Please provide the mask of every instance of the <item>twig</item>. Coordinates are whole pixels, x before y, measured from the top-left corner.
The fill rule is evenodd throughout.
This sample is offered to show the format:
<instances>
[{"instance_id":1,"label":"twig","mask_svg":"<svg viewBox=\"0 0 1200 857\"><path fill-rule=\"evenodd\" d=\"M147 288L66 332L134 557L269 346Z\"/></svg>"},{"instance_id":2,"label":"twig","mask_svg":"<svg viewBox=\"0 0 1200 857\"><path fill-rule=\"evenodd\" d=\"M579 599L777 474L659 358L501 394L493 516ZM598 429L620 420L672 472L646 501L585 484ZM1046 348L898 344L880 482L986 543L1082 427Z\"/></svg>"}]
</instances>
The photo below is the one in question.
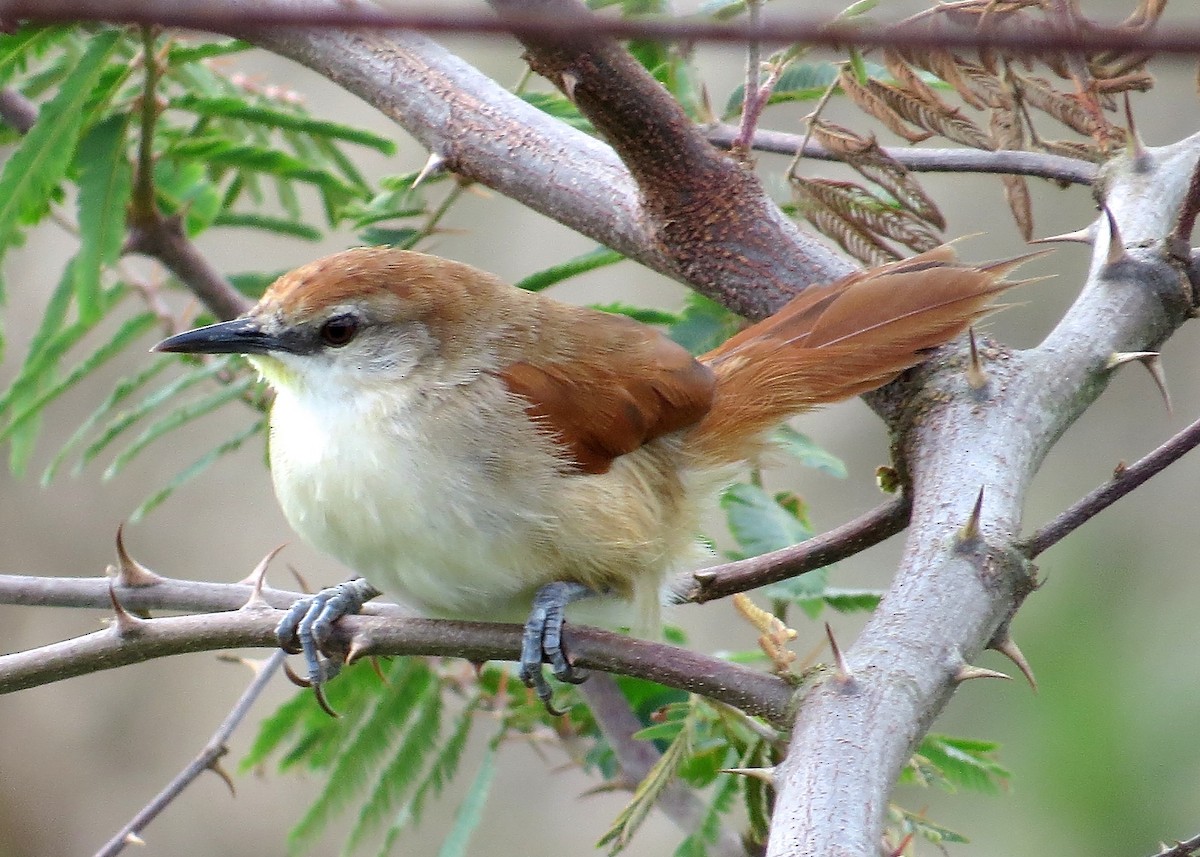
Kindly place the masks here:
<instances>
[{"instance_id":1,"label":"twig","mask_svg":"<svg viewBox=\"0 0 1200 857\"><path fill-rule=\"evenodd\" d=\"M141 619L128 615L108 629L61 642L0 657L0 694L148 660L188 652L277 646L273 630L282 612L260 604L216 614ZM581 667L636 676L717 699L778 724L785 718L793 687L777 677L674 646L636 639L583 626L572 626L566 637L575 662ZM354 650L359 655L417 655L464 658L474 662L516 659L521 647L521 626L409 618L402 621L377 615L358 615L339 620L330 646L336 651Z\"/></svg>"},{"instance_id":2,"label":"twig","mask_svg":"<svg viewBox=\"0 0 1200 857\"><path fill-rule=\"evenodd\" d=\"M37 106L18 91L11 87L5 87L0 90L0 119L21 134L27 133L36 121L38 114Z\"/></svg>"},{"instance_id":3,"label":"twig","mask_svg":"<svg viewBox=\"0 0 1200 857\"><path fill-rule=\"evenodd\" d=\"M1179 841L1173 846L1165 846L1151 857L1192 857L1200 852L1200 834L1185 841Z\"/></svg>"},{"instance_id":4,"label":"twig","mask_svg":"<svg viewBox=\"0 0 1200 857\"><path fill-rule=\"evenodd\" d=\"M872 47L972 49L991 48L1021 54L1039 54L1076 50L1195 55L1200 44L1200 31L1194 26L1164 26L1151 30L1091 25L1083 32L1051 25L1035 28L953 29L914 24L831 23L824 19L775 19L757 26L736 22L644 18L592 17L582 31L575 21L529 11L499 19L480 12L415 11L401 6L386 8L365 3L279 0L259 0L251 5L233 0L209 0L202 4L185 4L170 0L0 0L0 18L47 22L102 21L126 24L148 24L222 32L234 27L251 29L275 26L333 28L382 28L461 35L495 35L511 33L539 39L569 39L585 34L616 38L744 44L756 39L768 45L802 43L827 48Z\"/></svg>"},{"instance_id":5,"label":"twig","mask_svg":"<svg viewBox=\"0 0 1200 857\"><path fill-rule=\"evenodd\" d=\"M987 174L1018 174L1077 184L1091 185L1099 170L1095 164L1071 158L1044 153L1008 150L989 151L964 148L938 148L882 147L885 154L914 172L965 172ZM795 156L804 139L802 135L766 130L757 130L750 144L754 150ZM734 145L738 134L738 127L719 123L706 129L707 138L716 145L728 148ZM843 159L816 142L810 140L804 145L803 156L818 160L839 161Z\"/></svg>"},{"instance_id":6,"label":"twig","mask_svg":"<svg viewBox=\"0 0 1200 857\"><path fill-rule=\"evenodd\" d=\"M1092 491L1038 530L1028 539L1018 546L1032 559L1059 541L1100 512L1137 488L1200 444L1200 420L1197 420L1135 463L1117 470L1110 481Z\"/></svg>"},{"instance_id":7,"label":"twig","mask_svg":"<svg viewBox=\"0 0 1200 857\"><path fill-rule=\"evenodd\" d=\"M644 727L630 709L628 701L610 675L596 674L578 688L601 731L613 751L625 780L632 784L640 783L662 755L652 742L634 739L633 735ZM667 785L655 805L682 830L695 831L708 811L696 791L676 781ZM747 853L738 836L726 826L721 825L716 841L709 843L709 852L716 857L746 857Z\"/></svg>"},{"instance_id":8,"label":"twig","mask_svg":"<svg viewBox=\"0 0 1200 857\"><path fill-rule=\"evenodd\" d=\"M140 832L206 770L214 770L226 778L217 768L218 761L228 750L226 743L287 657L286 651L277 650L259 667L254 678L196 758L174 778L107 843L96 853L95 857L113 857L134 841Z\"/></svg>"},{"instance_id":9,"label":"twig","mask_svg":"<svg viewBox=\"0 0 1200 857\"><path fill-rule=\"evenodd\" d=\"M702 603L807 573L853 555L886 539L904 529L908 523L910 504L907 496L899 496L845 524L793 546L769 553L677 576L669 585L670 594L677 603Z\"/></svg>"}]
</instances>

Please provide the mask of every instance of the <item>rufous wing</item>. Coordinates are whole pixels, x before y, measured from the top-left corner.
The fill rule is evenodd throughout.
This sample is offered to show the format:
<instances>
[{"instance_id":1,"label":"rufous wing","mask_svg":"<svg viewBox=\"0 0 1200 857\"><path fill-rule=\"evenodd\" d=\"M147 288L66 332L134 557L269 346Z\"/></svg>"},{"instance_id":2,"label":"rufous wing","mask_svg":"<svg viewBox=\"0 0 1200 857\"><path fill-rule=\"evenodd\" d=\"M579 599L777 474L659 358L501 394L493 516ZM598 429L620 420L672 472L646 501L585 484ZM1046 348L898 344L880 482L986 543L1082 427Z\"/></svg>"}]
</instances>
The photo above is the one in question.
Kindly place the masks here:
<instances>
[{"instance_id":1,"label":"rufous wing","mask_svg":"<svg viewBox=\"0 0 1200 857\"><path fill-rule=\"evenodd\" d=\"M613 338L603 336L610 319L591 317L600 330L590 330L590 348L577 349L580 359L569 361L519 361L498 373L509 390L526 401L525 411L561 445L565 459L581 473L596 474L607 472L616 458L631 452L654 439L700 421L711 407L716 382L712 369L696 360L683 348L653 329L613 317Z\"/></svg>"}]
</instances>

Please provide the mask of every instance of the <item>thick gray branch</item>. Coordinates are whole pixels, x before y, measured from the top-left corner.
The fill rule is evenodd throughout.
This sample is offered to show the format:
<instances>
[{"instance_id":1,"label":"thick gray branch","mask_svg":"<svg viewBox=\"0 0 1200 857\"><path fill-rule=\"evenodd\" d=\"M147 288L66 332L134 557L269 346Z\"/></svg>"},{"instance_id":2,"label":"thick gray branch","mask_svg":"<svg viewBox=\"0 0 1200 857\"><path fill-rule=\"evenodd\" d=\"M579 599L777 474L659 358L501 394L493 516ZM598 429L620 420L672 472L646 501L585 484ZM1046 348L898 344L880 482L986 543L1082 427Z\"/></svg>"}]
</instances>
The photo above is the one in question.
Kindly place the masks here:
<instances>
[{"instance_id":1,"label":"thick gray branch","mask_svg":"<svg viewBox=\"0 0 1200 857\"><path fill-rule=\"evenodd\" d=\"M1125 157L1110 164L1098 188L1122 230L1124 251L1109 257L1106 225L1101 217L1091 273L1078 301L1040 347L1026 352L984 349L989 382L982 390L972 391L962 370L963 354L922 369L926 392L890 417L909 428L898 453L910 476L914 510L900 573L875 615L847 653L852 679L821 684L801 702L788 758L781 768L780 789L769 855L865 855L880 848L888 795L915 744L954 693L956 672L989 645L1006 641L1008 621L1034 583L1034 570L1016 549L1026 491L1049 448L1105 388L1111 374L1106 362L1114 351L1153 350L1189 316L1190 288L1170 240L1200 155L1200 135L1132 161ZM963 529L981 487L985 491L978 533Z\"/></svg>"}]
</instances>

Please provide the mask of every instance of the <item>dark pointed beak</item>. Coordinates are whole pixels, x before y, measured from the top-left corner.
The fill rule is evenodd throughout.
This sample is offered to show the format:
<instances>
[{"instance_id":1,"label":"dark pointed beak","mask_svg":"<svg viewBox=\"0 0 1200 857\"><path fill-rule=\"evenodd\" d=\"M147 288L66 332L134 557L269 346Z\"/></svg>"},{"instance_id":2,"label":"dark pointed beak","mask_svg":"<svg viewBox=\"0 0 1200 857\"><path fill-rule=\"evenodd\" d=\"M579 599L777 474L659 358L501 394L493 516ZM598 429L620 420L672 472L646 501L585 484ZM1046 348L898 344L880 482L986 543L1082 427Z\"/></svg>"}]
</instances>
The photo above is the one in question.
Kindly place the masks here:
<instances>
[{"instance_id":1,"label":"dark pointed beak","mask_svg":"<svg viewBox=\"0 0 1200 857\"><path fill-rule=\"evenodd\" d=\"M264 354L274 351L292 351L279 337L264 332L258 321L252 318L237 318L184 332L163 340L153 347L151 351L162 352L218 354Z\"/></svg>"}]
</instances>

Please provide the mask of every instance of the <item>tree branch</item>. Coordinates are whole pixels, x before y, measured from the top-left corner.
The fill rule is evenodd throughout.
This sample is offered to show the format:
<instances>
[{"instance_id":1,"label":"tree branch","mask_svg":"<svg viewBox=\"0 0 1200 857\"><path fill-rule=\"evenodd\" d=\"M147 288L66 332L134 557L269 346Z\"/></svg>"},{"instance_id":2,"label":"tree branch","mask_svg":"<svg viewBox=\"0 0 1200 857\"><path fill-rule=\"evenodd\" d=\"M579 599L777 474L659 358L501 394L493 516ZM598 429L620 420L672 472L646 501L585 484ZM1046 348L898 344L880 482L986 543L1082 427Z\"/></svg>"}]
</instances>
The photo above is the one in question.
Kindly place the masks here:
<instances>
[{"instance_id":1,"label":"tree branch","mask_svg":"<svg viewBox=\"0 0 1200 857\"><path fill-rule=\"evenodd\" d=\"M881 147L885 154L913 172L934 172L1025 175L1075 184L1090 185L1098 173L1098 167L1086 161L1046 153L1006 150L984 150L964 148ZM768 130L756 130L750 145L754 150L794 156L805 137L801 135ZM733 146L740 132L736 126L718 123L705 129L706 136L714 144L728 149ZM817 160L842 161L842 157L825 149L820 143L810 140L804 146L804 157Z\"/></svg>"},{"instance_id":2,"label":"tree branch","mask_svg":"<svg viewBox=\"0 0 1200 857\"><path fill-rule=\"evenodd\" d=\"M160 657L191 652L252 647L277 647L274 630L282 612L268 605L281 593L274 590L236 610L212 614L140 619L128 615L105 630L0 658L0 694ZM627 637L583 626L572 627L565 636L573 660L579 667L636 676L716 699L777 723L784 721L795 688L780 678L677 647ZM336 623L331 650L365 655L421 655L464 658L472 661L515 660L521 650L521 626L408 618L380 615L378 605L373 615L348 616ZM64 603L69 589L73 603L91 602L97 582L108 592L108 580L76 581L66 585L52 579L0 577L0 602L47 603L46 592L55 592ZM148 586L117 588L117 598L126 610L142 609L155 600L153 591L163 587L157 599L160 609L177 609L212 598L220 584L190 584L170 580ZM218 598L222 601L253 588L233 583ZM17 599L10 594L21 587L40 590ZM165 596L168 591L184 595L177 602ZM303 593L289 593L294 601Z\"/></svg>"},{"instance_id":3,"label":"tree branch","mask_svg":"<svg viewBox=\"0 0 1200 857\"><path fill-rule=\"evenodd\" d=\"M1049 448L1103 390L1112 374L1107 360L1115 351L1153 350L1190 315L1190 290L1169 241L1200 156L1200 135L1180 143L1109 163L1096 186L1125 236L1110 251L1106 227L1101 223L1089 283L1064 319L1038 348L1023 352L984 350L986 383L975 391L965 381L966 353L923 365L910 378L923 392L905 406L888 399L892 423L902 428L898 459L910 478L913 502L911 525L901 568L884 600L846 656L850 676L816 686L800 703L790 752L779 770L779 793L768 855L873 853L880 844L891 786L922 735L953 694L959 669L989 644L1006 647L1011 615L1034 586L1033 573L1016 544L1026 489ZM982 488L984 492L979 519L970 514Z\"/></svg>"}]
</instances>

